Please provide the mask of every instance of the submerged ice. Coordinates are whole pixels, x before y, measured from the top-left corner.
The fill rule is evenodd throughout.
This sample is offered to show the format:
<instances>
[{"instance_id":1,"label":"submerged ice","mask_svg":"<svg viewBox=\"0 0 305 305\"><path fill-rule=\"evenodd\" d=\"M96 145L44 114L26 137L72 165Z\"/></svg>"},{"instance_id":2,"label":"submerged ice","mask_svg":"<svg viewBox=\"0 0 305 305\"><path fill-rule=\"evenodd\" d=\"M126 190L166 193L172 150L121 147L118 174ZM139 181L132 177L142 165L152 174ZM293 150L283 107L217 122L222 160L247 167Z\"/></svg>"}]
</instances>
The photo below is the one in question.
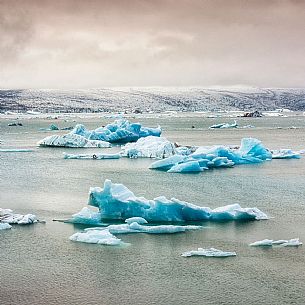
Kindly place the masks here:
<instances>
[{"instance_id":1,"label":"submerged ice","mask_svg":"<svg viewBox=\"0 0 305 305\"><path fill-rule=\"evenodd\" d=\"M114 184L109 180L105 180L103 189L98 187L90 188L89 197L89 205L98 207L101 219L109 219L124 220L131 217L141 217L150 222L200 221L208 220L213 221L238 220L253 220L268 219L267 215L262 212L257 208L243 208L237 204L228 205L214 209L207 207L202 207L173 198L168 200L165 196L158 197L152 200L148 200L143 197L137 197L125 186L121 184Z\"/></svg>"},{"instance_id":2,"label":"submerged ice","mask_svg":"<svg viewBox=\"0 0 305 305\"><path fill-rule=\"evenodd\" d=\"M272 159L272 154L260 141L254 138L242 138L239 149L234 149L229 147L223 146L201 147L197 148L195 152L187 156L174 156L154 162L150 167L152 169L165 170L168 172L177 172L181 173L190 172L199 172L213 168L230 167L241 164L245 164L260 163Z\"/></svg>"}]
</instances>

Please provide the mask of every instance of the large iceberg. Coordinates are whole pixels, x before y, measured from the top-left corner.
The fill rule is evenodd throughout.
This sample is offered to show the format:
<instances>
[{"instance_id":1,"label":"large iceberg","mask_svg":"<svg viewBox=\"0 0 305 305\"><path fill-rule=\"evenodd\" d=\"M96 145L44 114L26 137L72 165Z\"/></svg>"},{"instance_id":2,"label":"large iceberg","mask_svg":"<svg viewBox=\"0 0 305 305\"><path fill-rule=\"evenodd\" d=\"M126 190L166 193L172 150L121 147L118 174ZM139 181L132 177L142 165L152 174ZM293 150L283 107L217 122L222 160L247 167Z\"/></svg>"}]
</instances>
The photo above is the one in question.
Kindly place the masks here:
<instances>
[{"instance_id":1,"label":"large iceberg","mask_svg":"<svg viewBox=\"0 0 305 305\"><path fill-rule=\"evenodd\" d=\"M199 250L193 250L186 252L182 253L182 255L180 256L187 257L195 256L214 257L225 257L236 256L236 252L232 252L224 251L213 248L206 249L200 248L197 249Z\"/></svg>"},{"instance_id":2,"label":"large iceberg","mask_svg":"<svg viewBox=\"0 0 305 305\"><path fill-rule=\"evenodd\" d=\"M17 224L21 225L28 224L37 223L38 221L36 215L30 214L23 215L21 214L16 214L10 209L4 209L0 208L0 223Z\"/></svg>"},{"instance_id":3,"label":"large iceberg","mask_svg":"<svg viewBox=\"0 0 305 305\"><path fill-rule=\"evenodd\" d=\"M243 138L241 141L241 145L239 149L223 146L201 147L197 148L196 151L188 156L173 156L163 160L159 160L151 164L150 168L153 169L165 170L169 172L178 172L182 173L189 172L200 172L200 171L212 168L231 167L235 165L257 163L272 159L272 153L266 148L263 145L259 140L252 138Z\"/></svg>"},{"instance_id":4,"label":"large iceberg","mask_svg":"<svg viewBox=\"0 0 305 305\"><path fill-rule=\"evenodd\" d=\"M55 135L47 137L38 142L38 145L43 146L79 147L110 147L110 143L124 143L137 141L140 137L155 136L159 137L161 134L161 130L160 126L156 128L143 127L140 123L131 123L125 119L120 119L111 124L109 124L104 127L100 127L94 130L87 130L83 124L77 124L68 134L60 136L61 135Z\"/></svg>"},{"instance_id":5,"label":"large iceberg","mask_svg":"<svg viewBox=\"0 0 305 305\"><path fill-rule=\"evenodd\" d=\"M89 205L98 207L102 219L109 219L124 220L131 217L142 217L151 222L170 222L193 221L203 221L208 220L213 221L236 220L253 220L268 219L267 215L262 212L257 208L243 208L237 204L229 205L214 209L207 207L202 207L173 198L169 200L165 196L158 197L152 200L148 200L143 197L137 197L125 186L121 184L114 184L109 180L105 180L103 189L98 187L90 188L89 197Z\"/></svg>"},{"instance_id":6,"label":"large iceberg","mask_svg":"<svg viewBox=\"0 0 305 305\"><path fill-rule=\"evenodd\" d=\"M161 159L169 157L176 154L177 152L174 144L167 140L166 138L153 136L149 136L144 138L140 138L137 142L133 143L129 143L123 146L122 147L122 155L131 158L147 157L148 158L156 158Z\"/></svg>"},{"instance_id":7,"label":"large iceberg","mask_svg":"<svg viewBox=\"0 0 305 305\"><path fill-rule=\"evenodd\" d=\"M100 127L94 130L87 130L84 125L78 124L71 132L71 134L77 134L82 136L90 140L95 140L104 141L112 143L124 143L137 141L140 137L155 136L159 137L161 134L161 127L153 128L144 127L139 123L131 123L127 120L123 119L119 119L113 123L109 124L104 127Z\"/></svg>"}]
</instances>

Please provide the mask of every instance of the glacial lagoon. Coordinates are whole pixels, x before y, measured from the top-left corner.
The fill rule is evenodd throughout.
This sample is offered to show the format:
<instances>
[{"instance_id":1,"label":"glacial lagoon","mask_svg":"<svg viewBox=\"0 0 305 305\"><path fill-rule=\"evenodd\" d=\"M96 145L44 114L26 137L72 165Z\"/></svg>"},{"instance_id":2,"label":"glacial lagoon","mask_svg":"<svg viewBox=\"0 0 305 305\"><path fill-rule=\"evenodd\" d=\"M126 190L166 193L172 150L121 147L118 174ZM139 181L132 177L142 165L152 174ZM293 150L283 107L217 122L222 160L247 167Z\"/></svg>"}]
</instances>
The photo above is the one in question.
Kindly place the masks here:
<instances>
[{"instance_id":1,"label":"glacial lagoon","mask_svg":"<svg viewBox=\"0 0 305 305\"><path fill-rule=\"evenodd\" d=\"M305 217L305 155L300 159L282 160L211 170L196 174L167 173L148 169L153 160L148 158L128 159L83 160L63 159L63 152L74 154L91 153L117 153L121 147L103 148L65 148L37 147L37 142L48 135L67 133L63 131L41 131L53 124L65 127L81 122L91 129L113 122L112 118L103 118L97 115L61 119L19 119L23 126L7 126L13 120L0 118L0 131L1 149L24 149L23 152L9 151L0 153L1 166L0 207L9 208L21 214L33 213L47 222L26 226L15 226L11 229L0 231L1 293L0 305L17 304L213 304L304 304L305 294L305 247L249 247L251 242L267 239L278 240L300 237L300 241L305 241L304 221ZM116 235L130 245L123 247L115 247L71 242L68 237L88 227L53 221L53 219L67 219L87 205L89 188L103 185L106 179L125 185L137 195L152 199L159 196L173 197L202 206L212 208L237 203L244 207L257 207L269 216L269 220L238 222L199 222L203 229L174 234L132 234ZM252 125L256 128L210 130L209 125L225 122L233 122L232 118L207 118L200 115L185 114L178 116L139 116L129 120L153 127L161 125L165 138L183 145L239 145L243 137L255 137L270 149L290 148L294 150L305 150L305 117L301 115L288 117L236 118L241 126ZM237 256L225 258L197 257L183 258L180 254L198 248L213 248L236 252Z\"/></svg>"}]
</instances>

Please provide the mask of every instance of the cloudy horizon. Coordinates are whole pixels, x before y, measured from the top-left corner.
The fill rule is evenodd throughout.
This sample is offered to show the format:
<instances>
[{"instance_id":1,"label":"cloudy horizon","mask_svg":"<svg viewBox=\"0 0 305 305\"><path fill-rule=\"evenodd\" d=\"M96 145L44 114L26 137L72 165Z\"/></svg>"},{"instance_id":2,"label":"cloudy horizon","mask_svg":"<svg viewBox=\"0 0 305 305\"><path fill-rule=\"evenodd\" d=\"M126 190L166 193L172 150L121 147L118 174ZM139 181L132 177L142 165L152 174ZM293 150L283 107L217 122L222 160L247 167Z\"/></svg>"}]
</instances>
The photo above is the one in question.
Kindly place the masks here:
<instances>
[{"instance_id":1,"label":"cloudy horizon","mask_svg":"<svg viewBox=\"0 0 305 305\"><path fill-rule=\"evenodd\" d=\"M100 0L63 0L59 1L43 0L0 0L0 88L84 88L122 86L200 86L204 87L223 86L290 87L304 87L305 73L305 1L293 0L248 1L236 0L145 0Z\"/></svg>"}]
</instances>

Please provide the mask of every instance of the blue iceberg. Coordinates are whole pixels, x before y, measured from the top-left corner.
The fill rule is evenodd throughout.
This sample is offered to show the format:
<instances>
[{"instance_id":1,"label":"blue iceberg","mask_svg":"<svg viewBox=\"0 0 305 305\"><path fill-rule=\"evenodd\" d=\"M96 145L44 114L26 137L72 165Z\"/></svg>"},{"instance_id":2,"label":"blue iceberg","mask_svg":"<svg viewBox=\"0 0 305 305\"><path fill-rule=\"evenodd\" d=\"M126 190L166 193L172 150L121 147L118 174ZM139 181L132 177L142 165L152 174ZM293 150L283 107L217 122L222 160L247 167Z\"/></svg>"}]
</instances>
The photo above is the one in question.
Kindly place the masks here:
<instances>
[{"instance_id":1,"label":"blue iceberg","mask_svg":"<svg viewBox=\"0 0 305 305\"><path fill-rule=\"evenodd\" d=\"M239 149L236 149L224 146L200 147L193 153L188 156L175 155L166 159L154 162L149 168L154 169L165 170L169 172L177 172L181 173L192 172L199 172L203 170L212 168L231 167L235 165L256 163L260 163L272 159L272 153L266 148L263 145L259 140L252 138L243 138L241 141L241 145Z\"/></svg>"},{"instance_id":2,"label":"blue iceberg","mask_svg":"<svg viewBox=\"0 0 305 305\"><path fill-rule=\"evenodd\" d=\"M213 209L206 207L202 207L173 198L168 200L165 196L158 197L152 200L148 200L143 197L137 197L125 186L121 184L114 184L109 180L105 180L103 189L98 187L90 188L89 197L89 205L94 206L99 208L99 212L102 219L124 220L133 217L141 217L150 222L172 222L195 221L203 221L207 220L214 221L241 220L253 220L268 219L267 215L262 212L257 208L243 208L237 204L229 205Z\"/></svg>"},{"instance_id":3,"label":"blue iceberg","mask_svg":"<svg viewBox=\"0 0 305 305\"><path fill-rule=\"evenodd\" d=\"M155 136L159 137L162 133L160 126L156 128L143 127L140 123L131 123L127 120L123 119L119 119L113 123L109 124L104 127L100 127L94 130L87 130L84 125L78 124L70 133L80 135L90 140L95 140L104 141L112 143L121 143L134 142L143 137L151 136Z\"/></svg>"}]
</instances>

